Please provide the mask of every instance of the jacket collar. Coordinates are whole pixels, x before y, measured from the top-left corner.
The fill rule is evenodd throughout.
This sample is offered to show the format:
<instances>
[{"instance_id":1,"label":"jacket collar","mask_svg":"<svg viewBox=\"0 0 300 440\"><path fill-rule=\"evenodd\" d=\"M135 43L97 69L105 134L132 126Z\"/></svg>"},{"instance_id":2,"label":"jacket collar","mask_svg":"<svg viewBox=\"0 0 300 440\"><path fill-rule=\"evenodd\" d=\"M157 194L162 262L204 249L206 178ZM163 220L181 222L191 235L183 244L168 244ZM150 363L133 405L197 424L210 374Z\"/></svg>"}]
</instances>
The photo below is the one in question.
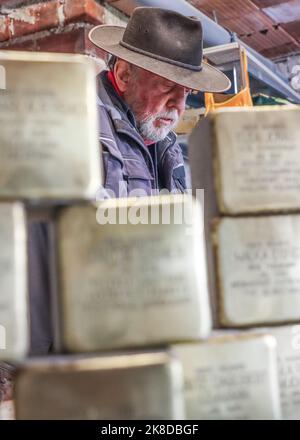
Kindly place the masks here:
<instances>
[{"instance_id":1,"label":"jacket collar","mask_svg":"<svg viewBox=\"0 0 300 440\"><path fill-rule=\"evenodd\" d=\"M129 123L136 128L136 121L133 113L129 107L119 94L116 91L113 85L107 76L108 72L106 71L102 71L99 76L98 87L98 94L100 98L103 93L103 87L100 85L104 86L106 92L110 99L112 103L120 112L120 116L125 116Z\"/></svg>"}]
</instances>

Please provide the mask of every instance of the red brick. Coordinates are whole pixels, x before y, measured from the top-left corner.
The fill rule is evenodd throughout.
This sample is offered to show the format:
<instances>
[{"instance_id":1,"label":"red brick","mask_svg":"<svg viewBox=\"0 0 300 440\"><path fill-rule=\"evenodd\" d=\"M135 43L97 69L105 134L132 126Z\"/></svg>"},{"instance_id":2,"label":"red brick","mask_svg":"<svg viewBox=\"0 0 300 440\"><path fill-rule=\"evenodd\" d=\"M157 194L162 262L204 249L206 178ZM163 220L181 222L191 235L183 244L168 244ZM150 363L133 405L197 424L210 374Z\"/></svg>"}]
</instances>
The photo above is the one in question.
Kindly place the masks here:
<instances>
[{"instance_id":1,"label":"red brick","mask_svg":"<svg viewBox=\"0 0 300 440\"><path fill-rule=\"evenodd\" d=\"M53 34L36 40L36 51L50 52L73 53L85 53L85 49L84 45L85 41L85 35L83 27L78 29L74 29L68 32L58 33Z\"/></svg>"},{"instance_id":2,"label":"red brick","mask_svg":"<svg viewBox=\"0 0 300 440\"><path fill-rule=\"evenodd\" d=\"M24 7L24 3L30 3L30 0L0 0L0 4L2 7L9 8L15 8L19 7L23 5ZM38 2L38 1L39 0L35 1Z\"/></svg>"},{"instance_id":3,"label":"red brick","mask_svg":"<svg viewBox=\"0 0 300 440\"><path fill-rule=\"evenodd\" d=\"M0 17L0 41L3 41L20 37L56 27L67 25L68 23L85 22L93 24L99 24L103 23L105 9L94 0L65 0L65 3L60 2L60 0L50 0L45 2L30 5L11 10L6 17Z\"/></svg>"},{"instance_id":4,"label":"red brick","mask_svg":"<svg viewBox=\"0 0 300 440\"><path fill-rule=\"evenodd\" d=\"M104 16L104 12L105 12L104 8L93 0L66 0L65 3L64 8L65 22L68 23L76 21L82 21L91 23L95 24L99 24L103 23Z\"/></svg>"},{"instance_id":5,"label":"red brick","mask_svg":"<svg viewBox=\"0 0 300 440\"><path fill-rule=\"evenodd\" d=\"M56 32L50 31L45 35L34 34L31 38L25 37L25 39L19 38L14 41L0 43L0 50L8 49L9 50L19 50L38 51L49 52L72 53L76 53L87 54L104 59L104 52L93 45L88 39L88 34L93 25L88 24L80 26L73 24L69 25L67 30L55 31Z\"/></svg>"},{"instance_id":6,"label":"red brick","mask_svg":"<svg viewBox=\"0 0 300 440\"><path fill-rule=\"evenodd\" d=\"M17 9L10 12L8 16L10 19L10 30L11 28L10 38L14 38L26 35L54 27L58 26L59 22L58 17L58 12L59 0L53 0L48 2L36 4L29 6Z\"/></svg>"},{"instance_id":7,"label":"red brick","mask_svg":"<svg viewBox=\"0 0 300 440\"><path fill-rule=\"evenodd\" d=\"M90 55L103 59L105 56L105 52L95 46L90 42L88 38L88 34L92 26L88 24L84 25L79 28L73 28L68 31L64 31L60 33L54 33L42 38L37 38L35 44L35 51L53 52L74 53L78 53Z\"/></svg>"},{"instance_id":8,"label":"red brick","mask_svg":"<svg viewBox=\"0 0 300 440\"><path fill-rule=\"evenodd\" d=\"M0 44L0 50L15 50L38 51L53 52L84 53L84 29L72 29L68 32L54 33L49 32L47 35L42 35L38 36L38 34L33 35L32 38L26 38L24 39L20 38Z\"/></svg>"},{"instance_id":9,"label":"red brick","mask_svg":"<svg viewBox=\"0 0 300 440\"><path fill-rule=\"evenodd\" d=\"M34 51L35 49L35 41L33 40L28 40L24 41L21 41L10 44L5 43L5 44L3 47L0 43L0 50L11 50L30 51Z\"/></svg>"}]
</instances>

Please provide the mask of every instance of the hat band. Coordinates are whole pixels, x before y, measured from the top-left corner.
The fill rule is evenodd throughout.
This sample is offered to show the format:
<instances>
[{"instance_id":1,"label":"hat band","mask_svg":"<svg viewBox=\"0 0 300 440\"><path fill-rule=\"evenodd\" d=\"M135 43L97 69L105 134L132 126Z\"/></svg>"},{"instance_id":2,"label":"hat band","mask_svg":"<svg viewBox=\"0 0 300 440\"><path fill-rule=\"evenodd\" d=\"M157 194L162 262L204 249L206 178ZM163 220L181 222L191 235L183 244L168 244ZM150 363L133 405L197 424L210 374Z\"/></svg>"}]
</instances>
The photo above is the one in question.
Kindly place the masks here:
<instances>
[{"instance_id":1,"label":"hat band","mask_svg":"<svg viewBox=\"0 0 300 440\"><path fill-rule=\"evenodd\" d=\"M177 61L148 52L144 50L131 45L122 40L118 43L122 46L130 50L140 54L145 55L157 60L162 61L181 67L191 70L196 71L200 71L202 70L202 66L196 66Z\"/></svg>"}]
</instances>

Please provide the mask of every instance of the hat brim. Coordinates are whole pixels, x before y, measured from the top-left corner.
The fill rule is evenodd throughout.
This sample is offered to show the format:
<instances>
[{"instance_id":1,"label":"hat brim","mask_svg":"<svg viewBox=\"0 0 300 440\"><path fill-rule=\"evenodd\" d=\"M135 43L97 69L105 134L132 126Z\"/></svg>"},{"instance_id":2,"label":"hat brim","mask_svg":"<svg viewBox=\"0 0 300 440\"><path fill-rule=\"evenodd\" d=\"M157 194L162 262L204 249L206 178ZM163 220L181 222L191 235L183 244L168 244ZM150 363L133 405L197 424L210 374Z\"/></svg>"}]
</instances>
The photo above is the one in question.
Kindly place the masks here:
<instances>
[{"instance_id":1,"label":"hat brim","mask_svg":"<svg viewBox=\"0 0 300 440\"><path fill-rule=\"evenodd\" d=\"M193 90L208 92L220 93L226 91L231 87L231 83L228 77L219 70L203 62L201 71L194 71L181 67L135 52L124 47L119 44L122 39L125 29L123 26L100 25L93 28L89 33L89 38L91 42L101 49L117 57L178 84Z\"/></svg>"}]
</instances>

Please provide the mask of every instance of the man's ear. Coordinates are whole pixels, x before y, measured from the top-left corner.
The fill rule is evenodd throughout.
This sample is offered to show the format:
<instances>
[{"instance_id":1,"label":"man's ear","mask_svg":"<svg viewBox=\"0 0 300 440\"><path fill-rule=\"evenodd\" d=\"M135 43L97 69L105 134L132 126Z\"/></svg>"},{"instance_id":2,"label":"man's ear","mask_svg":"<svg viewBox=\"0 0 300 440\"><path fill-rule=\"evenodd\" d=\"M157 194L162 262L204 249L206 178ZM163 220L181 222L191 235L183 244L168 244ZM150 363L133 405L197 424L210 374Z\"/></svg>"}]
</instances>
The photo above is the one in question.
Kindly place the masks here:
<instances>
[{"instance_id":1,"label":"man's ear","mask_svg":"<svg viewBox=\"0 0 300 440\"><path fill-rule=\"evenodd\" d=\"M129 82L131 78L131 67L130 63L120 59L118 59L114 66L114 74L116 82L118 86L118 87L122 93L126 92L129 86Z\"/></svg>"}]
</instances>

